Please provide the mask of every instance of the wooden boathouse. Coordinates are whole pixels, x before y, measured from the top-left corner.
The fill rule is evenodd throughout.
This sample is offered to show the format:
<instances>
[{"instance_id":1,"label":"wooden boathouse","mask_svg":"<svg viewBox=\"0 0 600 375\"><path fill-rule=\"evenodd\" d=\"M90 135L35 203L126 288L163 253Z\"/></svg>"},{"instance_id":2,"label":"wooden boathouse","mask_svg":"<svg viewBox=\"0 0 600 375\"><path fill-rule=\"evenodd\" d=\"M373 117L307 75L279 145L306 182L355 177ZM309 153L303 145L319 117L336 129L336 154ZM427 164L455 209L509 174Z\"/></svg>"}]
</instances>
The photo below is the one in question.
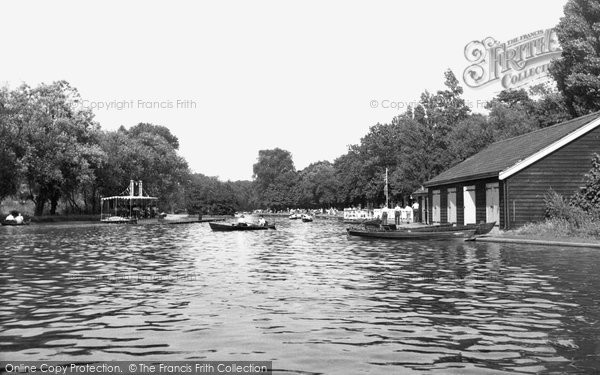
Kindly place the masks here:
<instances>
[{"instance_id":1,"label":"wooden boathouse","mask_svg":"<svg viewBox=\"0 0 600 375\"><path fill-rule=\"evenodd\" d=\"M463 224L496 221L500 228L505 229L544 219L545 213L544 195L551 189L565 196L572 196L582 185L584 175L591 169L591 161L594 153L600 153L600 112L588 115L512 138L496 142L423 184L427 188L428 218L430 223L452 223Z\"/></svg>"}]
</instances>

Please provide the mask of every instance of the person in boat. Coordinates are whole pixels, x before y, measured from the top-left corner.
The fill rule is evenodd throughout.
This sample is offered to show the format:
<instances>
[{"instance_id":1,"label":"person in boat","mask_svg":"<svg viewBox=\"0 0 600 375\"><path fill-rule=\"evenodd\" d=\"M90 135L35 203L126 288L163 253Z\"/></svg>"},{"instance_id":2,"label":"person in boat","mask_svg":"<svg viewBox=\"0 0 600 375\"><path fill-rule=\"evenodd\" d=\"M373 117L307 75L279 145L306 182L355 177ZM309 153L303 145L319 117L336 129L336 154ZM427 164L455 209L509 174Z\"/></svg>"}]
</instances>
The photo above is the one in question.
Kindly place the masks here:
<instances>
[{"instance_id":1,"label":"person in boat","mask_svg":"<svg viewBox=\"0 0 600 375\"><path fill-rule=\"evenodd\" d=\"M9 222L9 221L13 222L11 221L15 221L15 217L13 216L13 212L11 212L5 219L5 221Z\"/></svg>"},{"instance_id":2,"label":"person in boat","mask_svg":"<svg viewBox=\"0 0 600 375\"><path fill-rule=\"evenodd\" d=\"M263 216L261 215L258 222L258 225L262 226L266 226L267 224L267 223Z\"/></svg>"},{"instance_id":3,"label":"person in boat","mask_svg":"<svg viewBox=\"0 0 600 375\"><path fill-rule=\"evenodd\" d=\"M15 218L16 223L18 224L22 224L24 220L24 218L21 214L20 211L17 216Z\"/></svg>"},{"instance_id":4,"label":"person in boat","mask_svg":"<svg viewBox=\"0 0 600 375\"><path fill-rule=\"evenodd\" d=\"M241 215L237 220L237 225L240 226L247 226L247 223L244 215Z\"/></svg>"},{"instance_id":5,"label":"person in boat","mask_svg":"<svg viewBox=\"0 0 600 375\"><path fill-rule=\"evenodd\" d=\"M397 204L394 210L395 223L396 225L400 225L401 217L401 207Z\"/></svg>"},{"instance_id":6,"label":"person in boat","mask_svg":"<svg viewBox=\"0 0 600 375\"><path fill-rule=\"evenodd\" d=\"M384 208L381 215L381 225L387 225L388 215L387 208Z\"/></svg>"}]
</instances>

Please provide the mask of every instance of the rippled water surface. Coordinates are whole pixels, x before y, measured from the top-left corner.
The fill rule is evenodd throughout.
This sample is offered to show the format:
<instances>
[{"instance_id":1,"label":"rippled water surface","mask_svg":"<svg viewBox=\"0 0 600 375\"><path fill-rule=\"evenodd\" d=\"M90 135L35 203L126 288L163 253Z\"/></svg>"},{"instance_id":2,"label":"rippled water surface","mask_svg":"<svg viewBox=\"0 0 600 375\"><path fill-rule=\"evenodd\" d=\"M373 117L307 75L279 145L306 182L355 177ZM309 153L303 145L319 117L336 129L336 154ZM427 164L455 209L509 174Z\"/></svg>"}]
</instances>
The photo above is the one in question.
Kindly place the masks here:
<instances>
[{"instance_id":1,"label":"rippled water surface","mask_svg":"<svg viewBox=\"0 0 600 375\"><path fill-rule=\"evenodd\" d=\"M600 371L600 250L465 242L404 242L374 241L346 238L343 224L328 220L305 223L281 219L277 231L215 233L205 224L165 226L51 225L0 228L0 359L89 361L94 360L192 359L217 360L273 360L274 368L291 373L359 374L414 373L583 372Z\"/></svg>"}]
</instances>

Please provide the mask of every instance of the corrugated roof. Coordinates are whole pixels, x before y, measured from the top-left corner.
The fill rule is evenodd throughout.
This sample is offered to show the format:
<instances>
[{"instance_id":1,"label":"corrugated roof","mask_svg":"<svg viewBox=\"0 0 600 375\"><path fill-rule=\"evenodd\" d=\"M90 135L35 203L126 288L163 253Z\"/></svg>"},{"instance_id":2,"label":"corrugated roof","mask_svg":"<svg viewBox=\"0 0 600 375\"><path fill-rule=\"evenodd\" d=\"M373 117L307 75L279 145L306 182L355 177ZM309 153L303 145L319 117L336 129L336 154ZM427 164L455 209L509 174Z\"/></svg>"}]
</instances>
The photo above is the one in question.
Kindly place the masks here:
<instances>
[{"instance_id":1,"label":"corrugated roof","mask_svg":"<svg viewBox=\"0 0 600 375\"><path fill-rule=\"evenodd\" d=\"M497 176L502 171L560 140L583 126L600 117L600 111L559 124L541 129L519 136L493 143L488 147L428 181L424 183L425 187L481 178Z\"/></svg>"}]
</instances>

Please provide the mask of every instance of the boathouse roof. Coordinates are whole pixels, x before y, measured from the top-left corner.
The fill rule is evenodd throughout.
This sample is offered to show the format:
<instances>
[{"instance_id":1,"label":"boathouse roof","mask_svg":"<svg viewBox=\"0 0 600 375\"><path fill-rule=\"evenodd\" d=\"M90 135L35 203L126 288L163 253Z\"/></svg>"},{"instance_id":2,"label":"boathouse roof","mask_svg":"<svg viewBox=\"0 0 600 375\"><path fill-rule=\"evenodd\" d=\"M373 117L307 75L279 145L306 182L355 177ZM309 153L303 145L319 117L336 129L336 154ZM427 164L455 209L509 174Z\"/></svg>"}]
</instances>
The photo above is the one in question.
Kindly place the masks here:
<instances>
[{"instance_id":1,"label":"boathouse roof","mask_svg":"<svg viewBox=\"0 0 600 375\"><path fill-rule=\"evenodd\" d=\"M433 186L492 177L496 177L502 180L507 178L587 133L600 125L600 111L591 114L515 137L493 143L483 150L442 173L430 180L424 183L424 186Z\"/></svg>"}]
</instances>

